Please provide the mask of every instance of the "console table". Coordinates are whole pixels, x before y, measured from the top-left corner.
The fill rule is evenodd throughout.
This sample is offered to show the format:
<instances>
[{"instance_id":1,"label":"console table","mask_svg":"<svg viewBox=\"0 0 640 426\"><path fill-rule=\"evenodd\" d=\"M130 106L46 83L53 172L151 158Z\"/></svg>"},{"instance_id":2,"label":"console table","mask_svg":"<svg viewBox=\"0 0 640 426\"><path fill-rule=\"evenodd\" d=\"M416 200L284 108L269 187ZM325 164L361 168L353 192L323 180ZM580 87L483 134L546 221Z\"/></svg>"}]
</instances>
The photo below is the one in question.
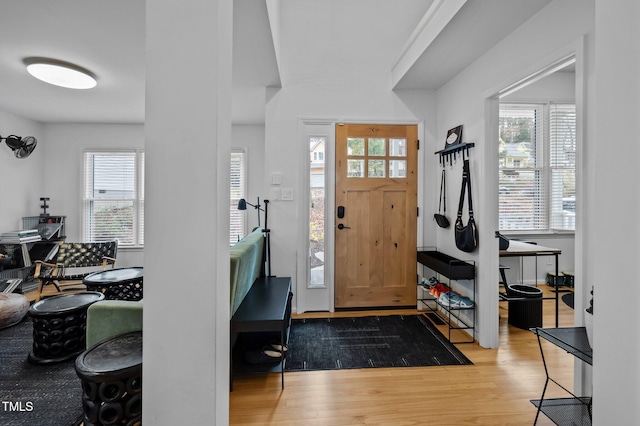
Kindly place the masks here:
<instances>
[{"instance_id":1,"label":"console table","mask_svg":"<svg viewBox=\"0 0 640 426\"><path fill-rule=\"evenodd\" d=\"M543 350L541 339L545 339L568 353L592 366L592 349L589 344L585 327L551 328L541 328L537 327L531 329L537 336L545 371L546 379L541 398L537 400L531 400L532 404L538 408L534 424L536 424L541 411L558 425L591 425L592 415L591 409L593 400L589 397L581 397L577 396L555 380L550 377ZM572 396L568 398L544 399L549 381L553 382Z\"/></svg>"},{"instance_id":2,"label":"console table","mask_svg":"<svg viewBox=\"0 0 640 426\"><path fill-rule=\"evenodd\" d=\"M274 332L279 333L279 340L282 344L286 344L291 314L291 277L264 277L256 280L231 319L230 329L232 342L234 341L234 334L241 333L265 333ZM279 361L282 388L284 388L284 373L286 358L286 351L284 351ZM230 389L233 390L233 344L232 344L230 358Z\"/></svg>"}]
</instances>

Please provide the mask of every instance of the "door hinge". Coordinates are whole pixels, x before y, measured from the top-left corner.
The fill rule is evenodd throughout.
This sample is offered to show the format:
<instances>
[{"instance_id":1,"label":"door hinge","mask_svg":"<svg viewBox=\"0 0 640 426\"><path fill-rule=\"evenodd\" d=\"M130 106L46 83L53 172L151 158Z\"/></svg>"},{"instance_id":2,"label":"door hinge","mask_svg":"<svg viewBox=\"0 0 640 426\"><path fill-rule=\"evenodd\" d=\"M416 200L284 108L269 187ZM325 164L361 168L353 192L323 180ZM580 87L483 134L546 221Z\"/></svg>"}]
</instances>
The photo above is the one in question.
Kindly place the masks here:
<instances>
[{"instance_id":1,"label":"door hinge","mask_svg":"<svg viewBox=\"0 0 640 426\"><path fill-rule=\"evenodd\" d=\"M419 207L417 207L417 217L419 217Z\"/></svg>"},{"instance_id":2,"label":"door hinge","mask_svg":"<svg viewBox=\"0 0 640 426\"><path fill-rule=\"evenodd\" d=\"M420 147L420 141L419 140L415 141L417 142L417 148L419 151Z\"/></svg>"}]
</instances>

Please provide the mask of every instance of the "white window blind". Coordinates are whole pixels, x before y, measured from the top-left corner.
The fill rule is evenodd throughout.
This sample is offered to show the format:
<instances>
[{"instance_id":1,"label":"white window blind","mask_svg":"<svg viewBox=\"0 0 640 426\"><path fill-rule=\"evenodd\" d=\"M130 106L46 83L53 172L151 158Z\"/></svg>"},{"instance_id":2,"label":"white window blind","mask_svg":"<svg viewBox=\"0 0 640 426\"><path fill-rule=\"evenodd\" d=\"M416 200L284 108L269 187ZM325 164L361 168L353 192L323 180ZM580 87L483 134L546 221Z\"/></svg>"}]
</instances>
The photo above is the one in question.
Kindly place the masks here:
<instances>
[{"instance_id":1,"label":"white window blind","mask_svg":"<svg viewBox=\"0 0 640 426\"><path fill-rule=\"evenodd\" d=\"M549 110L550 120L550 157L551 179L551 225L552 229L575 230L575 196L576 136L576 115L575 104L551 104Z\"/></svg>"},{"instance_id":2,"label":"white window blind","mask_svg":"<svg viewBox=\"0 0 640 426\"><path fill-rule=\"evenodd\" d=\"M542 107L535 105L501 105L500 109L499 174L499 225L501 230L535 230L547 228L544 176L544 150L542 141L544 129Z\"/></svg>"},{"instance_id":3,"label":"white window blind","mask_svg":"<svg viewBox=\"0 0 640 426\"><path fill-rule=\"evenodd\" d=\"M575 230L575 105L545 104L501 104L499 124L500 129L499 152L499 224L500 230L537 231L543 232L555 229Z\"/></svg>"},{"instance_id":4,"label":"white window blind","mask_svg":"<svg viewBox=\"0 0 640 426\"><path fill-rule=\"evenodd\" d=\"M230 243L233 244L246 235L246 213L237 209L238 201L242 198L246 198L246 175L245 160L246 154L242 151L232 151L231 155L230 174Z\"/></svg>"},{"instance_id":5,"label":"white window blind","mask_svg":"<svg viewBox=\"0 0 640 426\"><path fill-rule=\"evenodd\" d=\"M134 152L86 152L84 156L84 182L83 217L83 242L97 242L117 239L120 246L135 246L142 245L143 239L143 208L141 200L141 192L143 171L139 170L144 157Z\"/></svg>"}]
</instances>

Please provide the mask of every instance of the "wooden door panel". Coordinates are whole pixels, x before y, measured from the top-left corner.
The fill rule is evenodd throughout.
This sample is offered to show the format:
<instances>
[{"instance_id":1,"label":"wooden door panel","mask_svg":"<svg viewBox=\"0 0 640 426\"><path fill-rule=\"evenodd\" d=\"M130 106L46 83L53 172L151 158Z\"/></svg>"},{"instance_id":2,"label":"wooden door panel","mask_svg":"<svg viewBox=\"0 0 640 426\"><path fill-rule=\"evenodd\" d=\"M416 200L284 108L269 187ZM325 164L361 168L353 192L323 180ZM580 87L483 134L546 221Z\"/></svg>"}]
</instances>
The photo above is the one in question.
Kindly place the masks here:
<instances>
[{"instance_id":1,"label":"wooden door panel","mask_svg":"<svg viewBox=\"0 0 640 426\"><path fill-rule=\"evenodd\" d=\"M384 281L387 287L404 287L406 278L404 261L405 262L407 253L406 249L407 241L405 229L406 213L406 194L403 192L391 191L384 193L384 197L383 216L384 220L383 231L383 239L384 255L382 261L384 265Z\"/></svg>"},{"instance_id":2,"label":"wooden door panel","mask_svg":"<svg viewBox=\"0 0 640 426\"><path fill-rule=\"evenodd\" d=\"M338 227L335 233L336 272L335 281L335 304L336 308L387 306L407 306L416 304L415 273L416 261L417 203L417 126L403 126L343 125L336 128L336 206L345 206L345 217L336 219Z\"/></svg>"}]
</instances>

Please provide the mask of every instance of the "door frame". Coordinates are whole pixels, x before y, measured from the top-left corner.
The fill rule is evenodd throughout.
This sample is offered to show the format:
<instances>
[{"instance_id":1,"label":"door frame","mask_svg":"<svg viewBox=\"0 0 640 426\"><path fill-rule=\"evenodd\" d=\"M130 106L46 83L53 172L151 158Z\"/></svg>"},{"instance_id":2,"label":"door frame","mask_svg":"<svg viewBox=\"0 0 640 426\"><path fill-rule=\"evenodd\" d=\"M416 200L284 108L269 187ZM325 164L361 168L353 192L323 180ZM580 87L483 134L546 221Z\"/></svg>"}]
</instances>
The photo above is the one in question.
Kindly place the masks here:
<instances>
[{"instance_id":1,"label":"door frame","mask_svg":"<svg viewBox=\"0 0 640 426\"><path fill-rule=\"evenodd\" d=\"M335 263L335 238L334 234L335 222L335 131L337 124L408 125L418 125L418 138L421 142L418 154L418 195L417 203L420 213L417 222L417 247L423 246L424 237L424 218L427 213L424 207L425 176L424 169L425 157L427 153L425 140L424 121L413 118L403 119L345 119L310 117L299 117L298 122L298 136L300 151L300 159L299 180L297 190L299 195L298 214L302 227L297 244L296 279L295 297L297 314L309 311L335 311L335 289L334 285ZM308 136L327 136L327 144L325 148L325 245L327 249L325 259L325 286L309 288L309 237L310 233L308 220L309 214L309 172L310 174Z\"/></svg>"}]
</instances>

